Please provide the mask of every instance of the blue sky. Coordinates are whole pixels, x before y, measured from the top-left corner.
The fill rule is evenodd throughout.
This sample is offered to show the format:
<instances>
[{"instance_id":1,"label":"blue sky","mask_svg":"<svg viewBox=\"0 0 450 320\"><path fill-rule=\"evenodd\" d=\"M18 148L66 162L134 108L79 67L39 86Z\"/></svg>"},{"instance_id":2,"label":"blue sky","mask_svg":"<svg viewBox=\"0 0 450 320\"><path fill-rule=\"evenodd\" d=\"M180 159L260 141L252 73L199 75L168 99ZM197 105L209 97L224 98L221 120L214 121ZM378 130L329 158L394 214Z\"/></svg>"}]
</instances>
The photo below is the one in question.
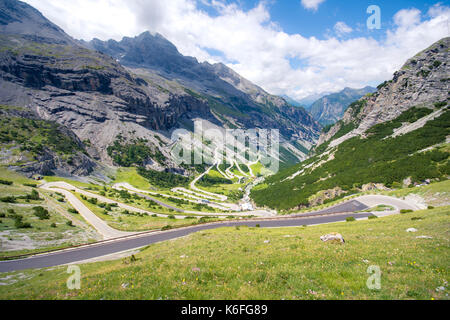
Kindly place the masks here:
<instances>
[{"instance_id":1,"label":"blue sky","mask_svg":"<svg viewBox=\"0 0 450 320\"><path fill-rule=\"evenodd\" d=\"M329 32L338 21L343 21L355 30L351 37L362 36L371 36L377 39L381 38L385 36L385 29L393 25L392 19L397 12L403 9L408 9L415 8L420 10L425 13L434 5L438 3L445 5L450 5L450 1L407 0L328 0L320 4L317 11L309 10L302 6L300 0L287 0L273 1L266 1L268 10L271 16L271 21L279 25L287 34L301 34L307 37L313 36L320 39L326 39ZM368 16L370 15L365 12L370 5L377 5L381 8L382 16L382 30L369 30L365 27ZM237 4L245 10L249 10L257 6L262 1L258 0L227 0L223 3L232 4ZM202 1L198 1L198 7L214 16L218 15L217 10L209 6L203 5Z\"/></svg>"},{"instance_id":2,"label":"blue sky","mask_svg":"<svg viewBox=\"0 0 450 320\"><path fill-rule=\"evenodd\" d=\"M182 54L196 57L199 61L222 62L271 93L287 95L297 99L322 92L335 92L347 87L360 88L367 85L375 85L389 79L409 58L438 40L450 34L450 2L440 0L282 0L57 0L23 0L34 6L73 37L86 40L94 38L119 40L124 36L135 36L145 31L158 32L174 43ZM369 5L378 5L381 11L381 30L368 30L366 23L370 15L366 12Z\"/></svg>"}]
</instances>

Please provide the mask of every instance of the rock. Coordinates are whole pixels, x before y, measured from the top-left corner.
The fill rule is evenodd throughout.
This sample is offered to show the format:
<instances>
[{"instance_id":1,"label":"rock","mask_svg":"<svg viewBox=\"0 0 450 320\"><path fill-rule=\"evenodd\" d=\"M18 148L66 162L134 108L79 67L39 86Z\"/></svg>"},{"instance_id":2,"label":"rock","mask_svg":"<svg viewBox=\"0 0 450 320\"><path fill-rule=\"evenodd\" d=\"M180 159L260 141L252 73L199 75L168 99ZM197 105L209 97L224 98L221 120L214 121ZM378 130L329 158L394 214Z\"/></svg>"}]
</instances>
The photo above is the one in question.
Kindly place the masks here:
<instances>
[{"instance_id":1,"label":"rock","mask_svg":"<svg viewBox=\"0 0 450 320\"><path fill-rule=\"evenodd\" d=\"M415 238L419 239L433 239L433 237L429 236L419 236Z\"/></svg>"},{"instance_id":2,"label":"rock","mask_svg":"<svg viewBox=\"0 0 450 320\"><path fill-rule=\"evenodd\" d=\"M125 289L129 287L129 283L124 283L120 286L124 289Z\"/></svg>"},{"instance_id":3,"label":"rock","mask_svg":"<svg viewBox=\"0 0 450 320\"><path fill-rule=\"evenodd\" d=\"M447 289L443 286L439 286L441 287L436 288L436 292L444 291Z\"/></svg>"},{"instance_id":4,"label":"rock","mask_svg":"<svg viewBox=\"0 0 450 320\"><path fill-rule=\"evenodd\" d=\"M341 243L345 243L345 241L342 235L338 233L331 233L320 237L320 239L324 242L332 242Z\"/></svg>"},{"instance_id":5,"label":"rock","mask_svg":"<svg viewBox=\"0 0 450 320\"><path fill-rule=\"evenodd\" d=\"M192 268L192 271L195 272L199 272L202 270L200 268L196 267Z\"/></svg>"},{"instance_id":6,"label":"rock","mask_svg":"<svg viewBox=\"0 0 450 320\"><path fill-rule=\"evenodd\" d=\"M410 228L406 230L406 232L413 233L418 231L418 230L414 228Z\"/></svg>"},{"instance_id":7,"label":"rock","mask_svg":"<svg viewBox=\"0 0 450 320\"><path fill-rule=\"evenodd\" d=\"M403 187L407 188L408 187L412 184L412 179L413 178L409 177L403 180Z\"/></svg>"},{"instance_id":8,"label":"rock","mask_svg":"<svg viewBox=\"0 0 450 320\"><path fill-rule=\"evenodd\" d=\"M366 191L383 190L390 190L382 184L380 183L374 184L376 183L369 183L362 186L361 191L366 192Z\"/></svg>"},{"instance_id":9,"label":"rock","mask_svg":"<svg viewBox=\"0 0 450 320\"><path fill-rule=\"evenodd\" d=\"M270 242L270 240L265 240L264 242L265 244L269 244Z\"/></svg>"}]
</instances>

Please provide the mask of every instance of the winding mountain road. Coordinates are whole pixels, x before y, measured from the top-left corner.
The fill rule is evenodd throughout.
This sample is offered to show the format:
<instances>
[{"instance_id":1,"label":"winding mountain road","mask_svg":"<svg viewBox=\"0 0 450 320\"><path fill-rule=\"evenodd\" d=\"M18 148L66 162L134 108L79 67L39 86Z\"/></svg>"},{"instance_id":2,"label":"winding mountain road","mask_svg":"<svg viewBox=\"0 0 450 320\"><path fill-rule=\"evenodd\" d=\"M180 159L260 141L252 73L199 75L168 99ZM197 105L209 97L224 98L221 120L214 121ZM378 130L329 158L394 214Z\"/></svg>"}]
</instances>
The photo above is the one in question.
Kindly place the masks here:
<instances>
[{"instance_id":1,"label":"winding mountain road","mask_svg":"<svg viewBox=\"0 0 450 320\"><path fill-rule=\"evenodd\" d=\"M412 203L391 197L373 195L375 196L364 196L320 211L294 216L270 218L261 218L248 220L226 221L193 226L168 231L148 232L126 236L121 238L84 246L72 249L68 249L40 255L34 256L24 259L0 262L0 272L8 272L28 269L43 268L79 262L129 250L136 249L152 244L181 237L204 230L209 230L224 227L245 226L254 227L258 225L263 228L293 227L307 225L316 225L344 221L349 217L354 217L358 219L366 218L374 214L373 213L359 212L381 204L393 206L396 210L388 214L392 214L402 209L417 210L421 208ZM383 213L374 213L377 215L383 215Z\"/></svg>"}]
</instances>

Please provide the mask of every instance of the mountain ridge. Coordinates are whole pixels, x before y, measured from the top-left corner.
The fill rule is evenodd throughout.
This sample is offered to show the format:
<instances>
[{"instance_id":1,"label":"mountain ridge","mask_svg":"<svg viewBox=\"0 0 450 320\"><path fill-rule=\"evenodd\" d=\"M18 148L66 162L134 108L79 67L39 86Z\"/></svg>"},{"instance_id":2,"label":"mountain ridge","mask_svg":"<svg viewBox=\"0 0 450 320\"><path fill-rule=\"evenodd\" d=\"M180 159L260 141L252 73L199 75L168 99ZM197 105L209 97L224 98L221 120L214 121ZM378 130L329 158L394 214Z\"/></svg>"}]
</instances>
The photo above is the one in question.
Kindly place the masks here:
<instances>
[{"instance_id":1,"label":"mountain ridge","mask_svg":"<svg viewBox=\"0 0 450 320\"><path fill-rule=\"evenodd\" d=\"M450 38L444 38L407 61L401 69L395 73L393 79L378 86L377 92L367 95L350 105L342 120L333 126L325 129L310 158L300 164L293 166L267 178L264 183L254 188L251 195L256 204L290 212L326 203L360 192L395 189L447 180L450 175L449 147L450 127L450 119L448 81L449 67L448 51L450 43Z\"/></svg>"},{"instance_id":2,"label":"mountain ridge","mask_svg":"<svg viewBox=\"0 0 450 320\"><path fill-rule=\"evenodd\" d=\"M290 106L282 98L271 95L242 77L224 65L218 64L199 63L195 58L182 56L174 45L161 36L144 33L134 38L124 38L129 52L125 56L117 42L109 41L108 46L124 57L111 55L87 48L85 43L76 41L26 3L14 0L0 0L2 17L0 44L4 50L0 54L0 104L28 108L39 118L57 123L73 131L82 142L86 141L86 149L90 156L100 163L115 165L107 150L121 136L127 145L142 138L154 154L163 154L157 159L151 158L145 163L152 169L189 173L185 168L178 167L170 158L170 131L180 127L191 127L193 119L201 119L221 128L270 128L279 129L285 142L293 141L300 144L309 146L317 141L321 126L303 109ZM299 161L306 156L302 146L293 157ZM134 62L124 66L119 63L120 59ZM153 69L149 68L149 60L157 66ZM168 62L166 52L170 52L171 58ZM146 59L161 56L160 60ZM153 47L157 52L149 51ZM155 40L158 46L153 46Z\"/></svg>"},{"instance_id":3,"label":"mountain ridge","mask_svg":"<svg viewBox=\"0 0 450 320\"><path fill-rule=\"evenodd\" d=\"M328 125L333 124L342 118L346 110L352 102L356 101L366 94L373 93L376 89L367 85L366 87L359 89L355 89L347 87L341 91L327 95L319 99L312 104L309 109L315 120L325 126Z\"/></svg>"}]
</instances>

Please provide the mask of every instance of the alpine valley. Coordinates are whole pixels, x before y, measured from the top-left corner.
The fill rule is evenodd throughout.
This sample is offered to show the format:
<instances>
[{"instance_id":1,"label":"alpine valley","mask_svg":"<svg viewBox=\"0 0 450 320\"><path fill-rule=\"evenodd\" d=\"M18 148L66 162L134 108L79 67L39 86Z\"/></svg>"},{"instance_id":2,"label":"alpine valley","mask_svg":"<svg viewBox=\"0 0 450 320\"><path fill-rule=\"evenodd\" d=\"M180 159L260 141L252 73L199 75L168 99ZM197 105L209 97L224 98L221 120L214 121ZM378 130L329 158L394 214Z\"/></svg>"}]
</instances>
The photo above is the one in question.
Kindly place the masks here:
<instances>
[{"instance_id":1,"label":"alpine valley","mask_svg":"<svg viewBox=\"0 0 450 320\"><path fill-rule=\"evenodd\" d=\"M394 64L375 61L369 71L376 80L366 79L365 70L351 70L352 77L365 80L352 81L339 73L339 78L317 85L316 71L328 75L327 64L347 73L349 66L367 64L368 59L353 59L361 53L355 52L342 64L340 45L347 51L361 41L371 45L379 42L374 38L350 38L359 31L338 21L339 36L324 40L281 32L282 26L259 15L271 5L281 5L281 1L263 1L251 12L261 29L278 35L274 45L288 48L284 61L308 76L304 79L288 76L274 88L291 87L281 92L313 94L298 101L286 95L272 95L222 63L200 62L175 46L169 33L146 32L114 40L76 40L30 5L19 0L0 0L0 299L92 299L213 300L390 299L448 299L449 263L450 164L449 55L450 37L445 37L425 48L444 34L435 33L423 47L415 45ZM222 307L193 303L181 309L181 315L245 314L272 316L266 305L239 304ZM204 7L198 17L214 20L209 9L220 7L218 15L240 12L241 1L188 1L190 8ZM332 1L294 1L307 17L321 17ZM313 50L291 46L292 39L315 47L330 44L337 50L324 57ZM88 1L108 8L117 5L145 7L150 1ZM396 24L417 20L414 11L403 9L393 17ZM418 49L418 53L378 87L350 88L378 84ZM448 7L438 3L430 9L429 17L450 12ZM215 138L229 135L254 132L232 143ZM168 318L180 317L180 309L164 307ZM267 142L264 146L249 147L255 139ZM397 47L389 28L386 33L392 47ZM322 61L315 66L303 67L319 56ZM314 92L331 87L342 89L338 92ZM442 28L442 21L435 17L433 28ZM278 140L266 139L265 133L271 131ZM68 13L58 1L58 13ZM196 161L180 162L174 155ZM274 59L269 50L260 54ZM304 23L310 33L315 28ZM291 89L301 83L306 88ZM76 278L82 267L82 280ZM266 151L271 164L262 156Z\"/></svg>"}]
</instances>

